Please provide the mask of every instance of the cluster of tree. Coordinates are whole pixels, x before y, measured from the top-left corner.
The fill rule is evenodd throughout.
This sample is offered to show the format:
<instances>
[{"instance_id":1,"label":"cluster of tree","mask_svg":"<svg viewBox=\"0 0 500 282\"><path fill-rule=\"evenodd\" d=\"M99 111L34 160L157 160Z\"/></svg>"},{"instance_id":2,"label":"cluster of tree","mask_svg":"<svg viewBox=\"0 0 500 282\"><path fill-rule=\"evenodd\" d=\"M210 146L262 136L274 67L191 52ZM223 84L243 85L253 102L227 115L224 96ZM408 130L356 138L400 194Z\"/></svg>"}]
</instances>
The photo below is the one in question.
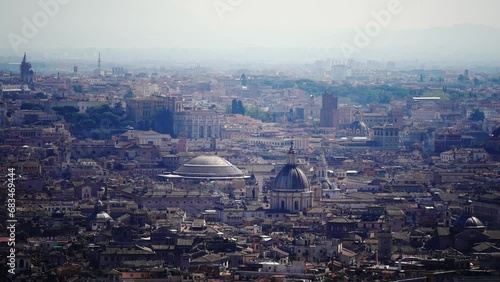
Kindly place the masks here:
<instances>
[{"instance_id":1,"label":"cluster of tree","mask_svg":"<svg viewBox=\"0 0 500 282\"><path fill-rule=\"evenodd\" d=\"M35 103L31 103L27 102L28 103L23 103L20 108L22 110L37 110L44 111L44 107L40 105Z\"/></svg>"},{"instance_id":2,"label":"cluster of tree","mask_svg":"<svg viewBox=\"0 0 500 282\"><path fill-rule=\"evenodd\" d=\"M280 117L280 115L269 111L265 111L260 108L261 107L255 106L253 106L246 109L246 115L252 117L252 118L260 120L264 122L277 122Z\"/></svg>"},{"instance_id":3,"label":"cluster of tree","mask_svg":"<svg viewBox=\"0 0 500 282\"><path fill-rule=\"evenodd\" d=\"M384 85L380 86L354 86L347 84L335 86L329 85L324 82L320 82L307 79L300 79L298 80L274 80L264 81L263 85L271 86L275 89L296 88L303 90L309 95L311 94L319 96L325 93L333 93L339 97L348 99L353 102L361 104L378 103L389 103L395 99L399 99L414 95L420 95L413 90L395 86Z\"/></svg>"},{"instance_id":4,"label":"cluster of tree","mask_svg":"<svg viewBox=\"0 0 500 282\"><path fill-rule=\"evenodd\" d=\"M135 95L132 90L129 90L124 96L124 100L131 99L129 98L134 98L135 96Z\"/></svg>"},{"instance_id":5,"label":"cluster of tree","mask_svg":"<svg viewBox=\"0 0 500 282\"><path fill-rule=\"evenodd\" d=\"M469 77L463 74L460 74L457 79L459 82L465 82L470 80Z\"/></svg>"},{"instance_id":6,"label":"cluster of tree","mask_svg":"<svg viewBox=\"0 0 500 282\"><path fill-rule=\"evenodd\" d=\"M106 104L89 108L85 113L80 113L78 108L73 106L61 106L53 107L55 113L65 118L63 119L69 123L70 123L70 131L78 138L84 138L103 139L108 138L113 134L124 132L128 126L129 126L133 123L124 119L125 111L120 102L113 106L115 107L110 107L110 105Z\"/></svg>"},{"instance_id":7,"label":"cluster of tree","mask_svg":"<svg viewBox=\"0 0 500 282\"><path fill-rule=\"evenodd\" d=\"M387 104L394 100L402 99L411 96L415 96L421 94L416 91L407 89L401 87L385 85L377 86L362 86L342 85L331 87L326 91L335 94L339 97L351 100L353 102L361 104L367 104L374 103Z\"/></svg>"},{"instance_id":8,"label":"cluster of tree","mask_svg":"<svg viewBox=\"0 0 500 282\"><path fill-rule=\"evenodd\" d=\"M310 94L319 95L323 93L328 89L328 85L308 79L290 80L282 80L277 79L273 80L265 80L262 84L266 86L270 86L274 89L297 88L305 91Z\"/></svg>"},{"instance_id":9,"label":"cluster of tree","mask_svg":"<svg viewBox=\"0 0 500 282\"><path fill-rule=\"evenodd\" d=\"M46 93L42 92L37 92L34 97L37 99L47 99L48 97L48 95Z\"/></svg>"},{"instance_id":10,"label":"cluster of tree","mask_svg":"<svg viewBox=\"0 0 500 282\"><path fill-rule=\"evenodd\" d=\"M500 84L500 77L496 78L492 78L491 81L494 83Z\"/></svg>"},{"instance_id":11,"label":"cluster of tree","mask_svg":"<svg viewBox=\"0 0 500 282\"><path fill-rule=\"evenodd\" d=\"M83 86L81 85L73 85L73 89L75 92L76 93L83 93Z\"/></svg>"},{"instance_id":12,"label":"cluster of tree","mask_svg":"<svg viewBox=\"0 0 500 282\"><path fill-rule=\"evenodd\" d=\"M231 110L231 114L238 114L245 115L245 108L241 100L233 99L232 101Z\"/></svg>"},{"instance_id":13,"label":"cluster of tree","mask_svg":"<svg viewBox=\"0 0 500 282\"><path fill-rule=\"evenodd\" d=\"M137 129L142 130L153 130L160 133L165 134L169 134L174 137L173 124L174 119L172 112L165 109L157 110L151 119L144 119L137 122Z\"/></svg>"}]
</instances>

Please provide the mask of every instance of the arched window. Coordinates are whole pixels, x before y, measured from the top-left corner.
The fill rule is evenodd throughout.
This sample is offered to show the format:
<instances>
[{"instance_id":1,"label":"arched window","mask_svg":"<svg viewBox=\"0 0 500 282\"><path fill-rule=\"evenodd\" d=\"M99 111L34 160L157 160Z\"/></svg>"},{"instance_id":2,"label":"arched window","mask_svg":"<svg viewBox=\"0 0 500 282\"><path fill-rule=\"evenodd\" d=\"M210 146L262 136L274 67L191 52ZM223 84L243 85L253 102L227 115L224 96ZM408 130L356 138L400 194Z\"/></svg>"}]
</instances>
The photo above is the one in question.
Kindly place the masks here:
<instances>
[{"instance_id":1,"label":"arched window","mask_svg":"<svg viewBox=\"0 0 500 282\"><path fill-rule=\"evenodd\" d=\"M204 126L200 126L199 129L199 138L203 138L205 137L204 132Z\"/></svg>"}]
</instances>

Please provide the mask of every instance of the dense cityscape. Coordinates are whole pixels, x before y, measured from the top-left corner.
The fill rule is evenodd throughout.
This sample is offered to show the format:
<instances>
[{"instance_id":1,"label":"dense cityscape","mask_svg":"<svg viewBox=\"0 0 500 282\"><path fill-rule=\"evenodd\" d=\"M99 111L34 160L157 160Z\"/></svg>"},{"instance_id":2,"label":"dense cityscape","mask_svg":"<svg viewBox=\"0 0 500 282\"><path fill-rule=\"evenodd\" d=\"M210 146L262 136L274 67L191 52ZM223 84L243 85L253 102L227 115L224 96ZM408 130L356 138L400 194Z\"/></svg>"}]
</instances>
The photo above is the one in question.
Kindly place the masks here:
<instances>
[{"instance_id":1,"label":"dense cityscape","mask_svg":"<svg viewBox=\"0 0 500 282\"><path fill-rule=\"evenodd\" d=\"M500 281L500 24L497 13L500 3L495 0L417 0L317 0L308 2L300 0L153 0L19 1L5 0L0 11L0 203L0 281L31 282L235 282L325 282L370 281L431 282Z\"/></svg>"},{"instance_id":2,"label":"dense cityscape","mask_svg":"<svg viewBox=\"0 0 500 282\"><path fill-rule=\"evenodd\" d=\"M162 68L149 72L136 72L117 66L107 69L101 68L101 53L97 54L94 72L80 73L77 66L63 73L39 75L26 54L20 60L19 72L1 72L1 171L10 176L2 188L6 209L2 212L3 274L14 268L16 281L395 281L467 281L499 278L500 260L500 99L500 77L472 70L456 71L399 70L395 62L353 61L337 65L331 58L305 64L303 72L252 71L225 74L208 68L174 69ZM9 198L15 198L15 259L9 261L11 208Z\"/></svg>"}]
</instances>

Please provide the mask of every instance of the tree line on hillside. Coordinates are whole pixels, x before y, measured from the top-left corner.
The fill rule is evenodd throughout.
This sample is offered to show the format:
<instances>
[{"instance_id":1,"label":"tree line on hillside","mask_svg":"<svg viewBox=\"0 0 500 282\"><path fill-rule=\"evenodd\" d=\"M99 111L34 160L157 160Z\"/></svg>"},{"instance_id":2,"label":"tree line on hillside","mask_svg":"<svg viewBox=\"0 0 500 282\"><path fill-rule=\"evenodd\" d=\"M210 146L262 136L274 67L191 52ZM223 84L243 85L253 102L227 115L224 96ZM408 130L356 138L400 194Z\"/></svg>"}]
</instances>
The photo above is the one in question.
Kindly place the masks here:
<instances>
[{"instance_id":1,"label":"tree line on hillside","mask_svg":"<svg viewBox=\"0 0 500 282\"><path fill-rule=\"evenodd\" d=\"M156 111L151 118L139 120L137 123L127 117L126 112L121 103L117 103L112 107L107 104L92 107L88 109L83 113L79 112L79 108L72 106L57 106L52 108L58 115L64 118L64 120L70 124L70 130L75 137L80 138L105 139L109 138L114 134L119 134L124 132L133 125L139 130L153 130L160 133L173 135L173 114L167 110L163 109ZM29 105L24 107L33 107Z\"/></svg>"},{"instance_id":2,"label":"tree line on hillside","mask_svg":"<svg viewBox=\"0 0 500 282\"><path fill-rule=\"evenodd\" d=\"M349 84L337 85L330 85L325 82L314 81L309 79L289 80L282 80L276 79L274 80L266 80L262 82L263 85L270 86L274 89L296 88L305 91L309 95L321 96L325 93L332 93L341 98L348 99L352 102L365 105L372 103L387 104L394 100L402 99L407 97L424 95L424 90L419 90L409 89L398 86L389 85L369 86L364 85L360 86L354 86ZM452 99L456 96L463 94L458 92L456 93L449 93Z\"/></svg>"}]
</instances>

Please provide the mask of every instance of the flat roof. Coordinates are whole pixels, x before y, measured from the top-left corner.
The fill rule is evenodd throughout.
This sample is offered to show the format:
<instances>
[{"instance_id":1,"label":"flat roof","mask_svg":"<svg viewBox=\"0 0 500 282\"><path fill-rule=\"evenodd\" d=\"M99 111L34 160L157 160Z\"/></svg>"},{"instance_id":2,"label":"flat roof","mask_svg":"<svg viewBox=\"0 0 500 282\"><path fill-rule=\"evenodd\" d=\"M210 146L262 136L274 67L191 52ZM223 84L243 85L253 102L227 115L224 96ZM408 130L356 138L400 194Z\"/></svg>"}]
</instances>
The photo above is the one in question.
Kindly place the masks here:
<instances>
[{"instance_id":1,"label":"flat roof","mask_svg":"<svg viewBox=\"0 0 500 282\"><path fill-rule=\"evenodd\" d=\"M227 177L219 176L185 176L174 174L158 174L159 177L170 178L175 178L192 179L196 179L215 180L223 180L242 179L246 179L251 177L249 176L231 176Z\"/></svg>"},{"instance_id":2,"label":"flat roof","mask_svg":"<svg viewBox=\"0 0 500 282\"><path fill-rule=\"evenodd\" d=\"M413 100L439 100L442 98L440 97L413 97Z\"/></svg>"}]
</instances>

